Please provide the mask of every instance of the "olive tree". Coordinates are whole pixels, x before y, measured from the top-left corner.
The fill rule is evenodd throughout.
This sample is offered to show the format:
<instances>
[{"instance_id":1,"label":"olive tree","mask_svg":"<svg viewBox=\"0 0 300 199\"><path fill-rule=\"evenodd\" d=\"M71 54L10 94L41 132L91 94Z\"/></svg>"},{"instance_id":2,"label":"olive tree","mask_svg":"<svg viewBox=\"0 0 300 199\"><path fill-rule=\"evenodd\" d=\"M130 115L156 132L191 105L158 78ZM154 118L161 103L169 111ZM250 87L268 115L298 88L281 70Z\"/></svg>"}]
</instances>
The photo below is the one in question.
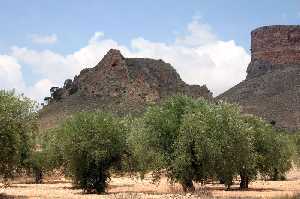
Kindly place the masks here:
<instances>
[{"instance_id":1,"label":"olive tree","mask_svg":"<svg viewBox=\"0 0 300 199\"><path fill-rule=\"evenodd\" d=\"M159 179L162 172L166 173L168 178L172 181L179 182L182 186L184 191L193 191L194 187L193 182L199 182L203 183L216 179L223 183L228 190L238 176L240 180L240 188L244 189L248 188L250 182L255 179L259 174L273 178L284 173L290 168L291 162L291 150L286 136L274 131L272 127L264 121L256 117L242 114L240 110L239 106L223 102L214 103L203 100L196 100L183 96L175 96L161 104L148 108L143 117L136 120L127 140L130 149L137 163L138 170L143 172L152 171L154 175L155 179Z\"/></svg>"},{"instance_id":2,"label":"olive tree","mask_svg":"<svg viewBox=\"0 0 300 199\"><path fill-rule=\"evenodd\" d=\"M36 149L31 151L30 156L28 160L28 163L35 179L35 183L42 183L44 174L51 173L54 169L64 170L66 173L66 165L67 161L65 160L64 151L64 135L59 128L52 128L54 129L49 129L39 132L35 137L35 141Z\"/></svg>"},{"instance_id":3,"label":"olive tree","mask_svg":"<svg viewBox=\"0 0 300 199\"><path fill-rule=\"evenodd\" d=\"M234 178L239 174L241 178L241 188L246 188L250 180L251 180L256 176L253 149L251 142L251 137L248 133L248 128L242 119L239 109L237 106L225 103L214 104L203 101L200 104L198 101L199 106L189 111L185 114L181 127L181 134L178 140L178 144L177 161L175 161L175 168L179 169L179 174L183 176L187 175L187 179L191 179L194 181L199 181L203 183L210 179L211 180L217 179L226 185L228 190L233 183Z\"/></svg>"},{"instance_id":4,"label":"olive tree","mask_svg":"<svg viewBox=\"0 0 300 199\"><path fill-rule=\"evenodd\" d=\"M256 167L260 174L266 178L274 180L282 179L287 171L292 167L293 144L290 140L287 134L280 132L276 130L269 124L264 121L260 118L248 115L244 117L245 122L249 125L250 133L253 138L253 144L256 156Z\"/></svg>"},{"instance_id":5,"label":"olive tree","mask_svg":"<svg viewBox=\"0 0 300 199\"><path fill-rule=\"evenodd\" d=\"M27 98L22 95L17 95L12 91L7 91L1 90L0 93L0 148L0 174L5 180L13 176L13 174L20 168L28 167L27 163L31 150L34 146L33 141L34 134L37 128L36 122L37 116L36 112L37 108L36 104L28 98Z\"/></svg>"},{"instance_id":6,"label":"olive tree","mask_svg":"<svg viewBox=\"0 0 300 199\"><path fill-rule=\"evenodd\" d=\"M107 185L107 182L110 176L110 169L119 165L125 150L125 142L126 128L120 119L118 119L109 114L100 112L84 112L73 115L73 117L69 119L60 127L61 137L63 140L63 150L67 164L67 167L75 185L77 185L85 191L89 193L93 192L100 193L104 192Z\"/></svg>"},{"instance_id":7,"label":"olive tree","mask_svg":"<svg viewBox=\"0 0 300 199\"><path fill-rule=\"evenodd\" d=\"M215 176L215 171L216 157L220 157L220 152L217 140L217 138L211 128L214 126L214 113L211 104L203 100L197 101L197 106L189 109L183 117L178 138L175 143L176 147L174 160L171 166L172 166L173 175L171 177L182 184L184 191L194 191L193 181L204 183Z\"/></svg>"},{"instance_id":8,"label":"olive tree","mask_svg":"<svg viewBox=\"0 0 300 199\"><path fill-rule=\"evenodd\" d=\"M137 119L128 139L129 144L132 151L139 163L139 169L144 172L151 171L153 172L154 179L158 180L162 172L166 172L169 179L175 179L175 172L173 165L177 154L175 153L177 146L176 142L180 133L180 128L183 116L189 108L197 105L194 100L185 96L174 96L159 105L149 107L142 118ZM185 180L177 179L182 185L185 190L194 190L192 179Z\"/></svg>"},{"instance_id":9,"label":"olive tree","mask_svg":"<svg viewBox=\"0 0 300 199\"><path fill-rule=\"evenodd\" d=\"M300 132L296 132L292 135L290 135L290 142L292 143L293 147L293 161L299 168L300 164Z\"/></svg>"},{"instance_id":10,"label":"olive tree","mask_svg":"<svg viewBox=\"0 0 300 199\"><path fill-rule=\"evenodd\" d=\"M228 190L232 184L235 177L239 175L241 180L240 183L240 188L243 189L248 188L248 185L251 180L255 179L257 173L255 169L255 157L254 148L252 142L252 137L249 133L249 128L243 120L242 115L238 106L237 105L220 102L215 107L215 118L216 122L214 126L215 131L214 132L215 136L219 136L217 141L220 149L220 156L218 157L217 164L215 169L218 177L227 187Z\"/></svg>"}]
</instances>

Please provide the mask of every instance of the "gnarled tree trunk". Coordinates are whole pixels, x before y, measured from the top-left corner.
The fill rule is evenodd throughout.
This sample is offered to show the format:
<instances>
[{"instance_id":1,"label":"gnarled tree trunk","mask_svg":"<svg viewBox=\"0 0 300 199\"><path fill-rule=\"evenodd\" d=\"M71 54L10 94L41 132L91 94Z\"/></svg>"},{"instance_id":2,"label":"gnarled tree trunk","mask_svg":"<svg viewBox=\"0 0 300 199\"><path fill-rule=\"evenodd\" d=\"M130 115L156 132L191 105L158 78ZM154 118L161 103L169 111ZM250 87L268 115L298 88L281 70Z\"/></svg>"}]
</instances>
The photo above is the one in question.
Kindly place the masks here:
<instances>
[{"instance_id":1,"label":"gnarled tree trunk","mask_svg":"<svg viewBox=\"0 0 300 199\"><path fill-rule=\"evenodd\" d=\"M193 184L192 180L185 180L181 182L182 187L184 192L194 192L195 190L195 188Z\"/></svg>"},{"instance_id":2,"label":"gnarled tree trunk","mask_svg":"<svg viewBox=\"0 0 300 199\"><path fill-rule=\"evenodd\" d=\"M246 173L241 172L240 175L241 180L240 183L240 189L248 189L249 182L249 178Z\"/></svg>"},{"instance_id":3,"label":"gnarled tree trunk","mask_svg":"<svg viewBox=\"0 0 300 199\"><path fill-rule=\"evenodd\" d=\"M34 174L35 172L35 183L37 184L41 184L43 181L43 173L41 169L35 169Z\"/></svg>"}]
</instances>

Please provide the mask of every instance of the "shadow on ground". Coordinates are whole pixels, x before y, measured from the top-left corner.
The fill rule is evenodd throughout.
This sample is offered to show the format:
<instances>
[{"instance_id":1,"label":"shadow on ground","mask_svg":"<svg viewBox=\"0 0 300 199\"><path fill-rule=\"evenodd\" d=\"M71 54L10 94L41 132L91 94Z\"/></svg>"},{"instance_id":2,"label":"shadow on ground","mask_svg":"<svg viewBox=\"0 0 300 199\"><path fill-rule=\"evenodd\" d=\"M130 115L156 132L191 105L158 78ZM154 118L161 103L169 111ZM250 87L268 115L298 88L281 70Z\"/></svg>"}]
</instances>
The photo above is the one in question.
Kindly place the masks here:
<instances>
[{"instance_id":1,"label":"shadow on ground","mask_svg":"<svg viewBox=\"0 0 300 199\"><path fill-rule=\"evenodd\" d=\"M26 199L29 197L23 196L16 196L4 194L0 194L0 199Z\"/></svg>"}]
</instances>

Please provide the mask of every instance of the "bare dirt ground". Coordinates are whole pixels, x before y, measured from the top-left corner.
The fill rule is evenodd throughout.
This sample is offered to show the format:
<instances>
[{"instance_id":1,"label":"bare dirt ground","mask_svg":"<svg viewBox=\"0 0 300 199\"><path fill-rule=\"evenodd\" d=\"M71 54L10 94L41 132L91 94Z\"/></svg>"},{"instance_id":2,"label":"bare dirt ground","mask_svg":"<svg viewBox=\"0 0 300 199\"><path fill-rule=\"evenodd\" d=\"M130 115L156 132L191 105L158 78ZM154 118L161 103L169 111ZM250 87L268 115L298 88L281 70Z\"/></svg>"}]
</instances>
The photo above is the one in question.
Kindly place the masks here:
<instances>
[{"instance_id":1,"label":"bare dirt ground","mask_svg":"<svg viewBox=\"0 0 300 199\"><path fill-rule=\"evenodd\" d=\"M286 181L256 181L251 183L249 189L245 191L238 190L238 185L233 186L233 190L229 191L224 191L224 186L219 184L209 184L204 186L196 185L196 192L192 194L186 194L182 193L180 186L176 184L170 185L164 177L159 184L153 184L149 176L143 180L127 177L114 177L109 184L108 193L104 195L88 194L83 194L81 190L73 189L71 183L65 180L48 182L44 184L32 184L17 182L13 182L9 188L0 188L0 199L5 198L35 199L38 198L75 199L80 198L95 199L93 198L114 199L155 199L160 198L165 199L170 198L174 199L199 198L209 199L214 198L226 199L231 198L251 199L254 198L274 198L278 199L291 197L292 199L300 198L300 174L300 170L293 170L288 175Z\"/></svg>"}]
</instances>

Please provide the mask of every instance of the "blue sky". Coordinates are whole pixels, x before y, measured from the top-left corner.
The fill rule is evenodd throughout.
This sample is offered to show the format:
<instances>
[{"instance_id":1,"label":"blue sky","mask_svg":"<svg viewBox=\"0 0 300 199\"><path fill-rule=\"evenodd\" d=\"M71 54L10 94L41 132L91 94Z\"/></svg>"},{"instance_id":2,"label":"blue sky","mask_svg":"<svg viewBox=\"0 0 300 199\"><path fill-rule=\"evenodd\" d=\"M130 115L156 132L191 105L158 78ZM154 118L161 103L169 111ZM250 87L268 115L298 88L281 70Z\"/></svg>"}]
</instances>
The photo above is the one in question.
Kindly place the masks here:
<instances>
[{"instance_id":1,"label":"blue sky","mask_svg":"<svg viewBox=\"0 0 300 199\"><path fill-rule=\"evenodd\" d=\"M191 83L207 84L213 92L218 94L242 80L245 75L245 70L249 61L250 35L251 30L262 25L281 24L300 24L300 0L294 0L283 1L279 0L189 0L184 1L164 0L133 0L123 1L112 0L108 1L96 0L42 0L0 0L0 78L0 88L10 89L15 88L35 99L40 100L48 91L48 86L62 84L63 80L56 79L55 72L59 78L71 77L85 67L92 67L103 55L108 48L113 47L120 48L123 53L128 56L147 56L155 58L162 58L174 65L184 80ZM233 71L236 76L233 80L229 80L224 72L228 66L226 64L234 65ZM212 81L224 76L223 80L218 83ZM231 58L222 57L222 52ZM57 65L63 70L57 72ZM189 59L196 60L192 63ZM90 41L94 36L94 42ZM66 64L75 65L73 67Z\"/></svg>"}]
</instances>

